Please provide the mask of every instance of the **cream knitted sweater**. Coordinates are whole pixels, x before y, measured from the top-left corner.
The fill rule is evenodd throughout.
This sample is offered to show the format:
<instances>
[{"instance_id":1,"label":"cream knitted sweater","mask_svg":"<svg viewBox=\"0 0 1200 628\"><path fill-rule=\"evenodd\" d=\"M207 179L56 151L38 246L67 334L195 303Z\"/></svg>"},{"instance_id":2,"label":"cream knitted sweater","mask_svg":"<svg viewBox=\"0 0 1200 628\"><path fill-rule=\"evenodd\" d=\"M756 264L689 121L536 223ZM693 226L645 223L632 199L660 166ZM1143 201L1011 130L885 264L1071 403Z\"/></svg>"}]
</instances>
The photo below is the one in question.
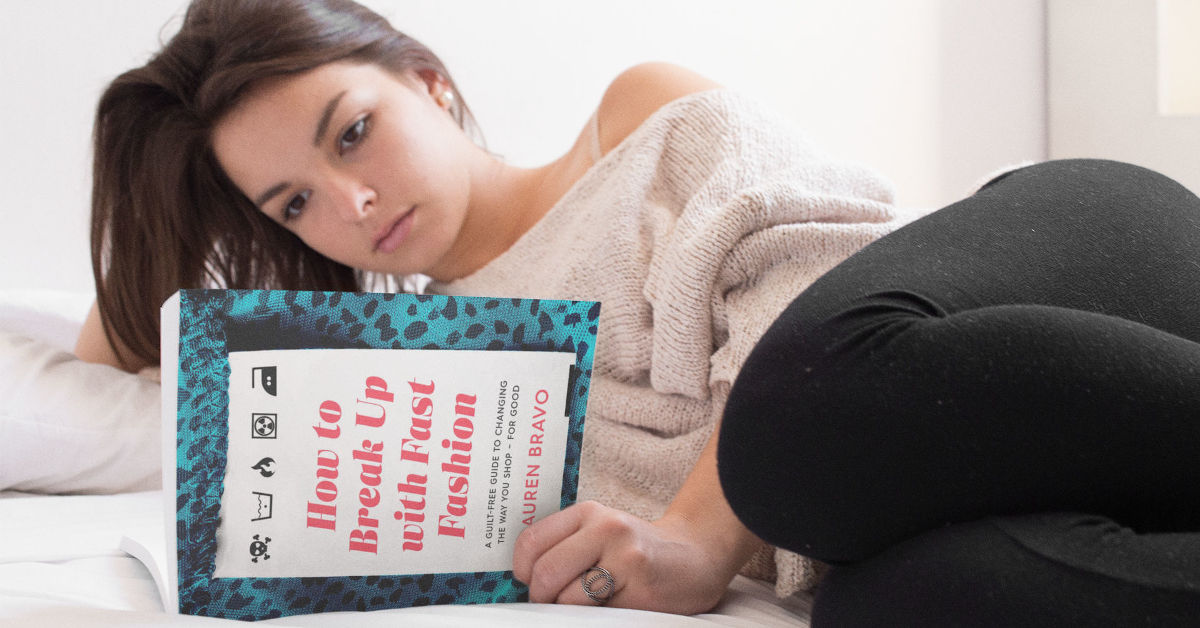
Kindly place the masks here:
<instances>
[{"instance_id":1,"label":"cream knitted sweater","mask_svg":"<svg viewBox=\"0 0 1200 628\"><path fill-rule=\"evenodd\" d=\"M893 206L891 185L864 167L833 161L819 152L784 119L730 90L712 90L684 97L661 108L603 158L593 140L595 163L540 221L506 252L467 278L428 286L430 291L443 294L599 300L602 306L582 455L579 494L650 520L660 516L683 482L721 416L728 390L749 351L780 311L824 271L904 221ZM813 585L816 574L812 562L789 552L765 549L742 573L776 579L777 593L784 595Z\"/></svg>"}]
</instances>

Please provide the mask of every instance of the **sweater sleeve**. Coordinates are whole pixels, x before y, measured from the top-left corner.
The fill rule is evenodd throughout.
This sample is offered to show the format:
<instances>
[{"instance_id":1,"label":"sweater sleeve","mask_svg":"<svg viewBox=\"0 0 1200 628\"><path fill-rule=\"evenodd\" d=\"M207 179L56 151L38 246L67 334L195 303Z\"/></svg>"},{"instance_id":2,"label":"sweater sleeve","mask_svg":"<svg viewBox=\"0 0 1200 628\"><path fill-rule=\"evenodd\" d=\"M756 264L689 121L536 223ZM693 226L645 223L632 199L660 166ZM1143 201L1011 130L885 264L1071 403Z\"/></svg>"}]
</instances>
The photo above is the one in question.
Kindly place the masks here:
<instances>
[{"instance_id":1,"label":"sweater sleeve","mask_svg":"<svg viewBox=\"0 0 1200 628\"><path fill-rule=\"evenodd\" d=\"M720 123L730 120L738 122L716 142L710 137L706 146L689 146L686 133L673 139L659 176L691 177L669 187L688 190L686 205L664 243L655 250L644 293L654 310L652 385L658 391L710 399L711 425L716 426L723 412L726 394L755 343L789 303L825 271L906 220L894 209L891 186L867 168L831 160L810 147L779 120L757 118L758 112L719 112L704 133L721 135ZM776 591L781 597L815 585L821 567L809 559L775 548Z\"/></svg>"},{"instance_id":2,"label":"sweater sleeve","mask_svg":"<svg viewBox=\"0 0 1200 628\"><path fill-rule=\"evenodd\" d=\"M895 228L897 219L891 184L866 167L833 160L813 147L801 133L779 116L741 97L698 101L696 106L675 110L680 120L662 140L663 148L655 168L660 196L672 196L679 212L669 232L656 241L642 293L654 310L652 387L659 392L706 398L711 381L731 381L754 343L783 307L820 275L877 237ZM729 296L754 302L750 306L724 303ZM739 319L736 325L730 325L730 315Z\"/></svg>"}]
</instances>

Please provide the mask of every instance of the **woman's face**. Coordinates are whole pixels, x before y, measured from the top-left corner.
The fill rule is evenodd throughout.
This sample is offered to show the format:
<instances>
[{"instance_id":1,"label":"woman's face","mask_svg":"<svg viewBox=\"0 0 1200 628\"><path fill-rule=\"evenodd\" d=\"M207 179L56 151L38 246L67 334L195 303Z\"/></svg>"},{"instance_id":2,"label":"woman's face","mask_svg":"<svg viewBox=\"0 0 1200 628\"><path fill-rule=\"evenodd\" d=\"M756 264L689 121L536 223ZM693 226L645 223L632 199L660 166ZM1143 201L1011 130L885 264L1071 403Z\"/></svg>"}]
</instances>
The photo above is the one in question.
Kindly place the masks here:
<instances>
[{"instance_id":1,"label":"woman's face","mask_svg":"<svg viewBox=\"0 0 1200 628\"><path fill-rule=\"evenodd\" d=\"M470 179L462 151L470 142L433 96L444 89L444 83L427 83L416 76L402 80L376 65L337 63L322 66L303 74L269 82L255 89L215 126L213 137L214 154L229 177L258 208L324 256L358 269L397 274L424 272L444 258L458 236L467 212Z\"/></svg>"}]
</instances>

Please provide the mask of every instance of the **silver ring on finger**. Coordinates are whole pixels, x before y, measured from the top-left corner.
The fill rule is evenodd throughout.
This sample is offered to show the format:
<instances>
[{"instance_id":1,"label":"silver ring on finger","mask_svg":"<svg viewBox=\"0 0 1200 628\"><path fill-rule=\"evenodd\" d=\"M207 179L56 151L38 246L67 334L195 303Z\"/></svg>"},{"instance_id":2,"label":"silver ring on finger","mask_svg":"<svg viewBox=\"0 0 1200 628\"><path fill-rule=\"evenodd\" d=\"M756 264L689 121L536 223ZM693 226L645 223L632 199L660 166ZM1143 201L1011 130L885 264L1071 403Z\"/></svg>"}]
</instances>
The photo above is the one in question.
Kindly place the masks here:
<instances>
[{"instance_id":1,"label":"silver ring on finger","mask_svg":"<svg viewBox=\"0 0 1200 628\"><path fill-rule=\"evenodd\" d=\"M593 566L585 571L581 576L580 583L587 597L599 605L603 606L615 595L615 579L609 571L599 566ZM601 581L602 585L596 586Z\"/></svg>"}]
</instances>

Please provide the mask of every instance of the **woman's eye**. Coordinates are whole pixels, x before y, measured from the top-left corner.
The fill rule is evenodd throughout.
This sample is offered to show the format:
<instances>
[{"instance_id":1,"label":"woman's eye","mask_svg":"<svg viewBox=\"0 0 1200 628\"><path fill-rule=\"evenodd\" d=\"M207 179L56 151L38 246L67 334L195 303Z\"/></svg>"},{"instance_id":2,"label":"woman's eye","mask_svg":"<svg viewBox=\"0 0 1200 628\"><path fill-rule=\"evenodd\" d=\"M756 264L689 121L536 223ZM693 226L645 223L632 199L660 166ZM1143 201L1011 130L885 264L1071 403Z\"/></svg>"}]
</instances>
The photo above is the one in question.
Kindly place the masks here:
<instances>
[{"instance_id":1,"label":"woman's eye","mask_svg":"<svg viewBox=\"0 0 1200 628\"><path fill-rule=\"evenodd\" d=\"M368 131L368 117L364 117L355 122L351 127L344 132L339 141L339 150L344 152L359 143L366 135Z\"/></svg>"},{"instance_id":2,"label":"woman's eye","mask_svg":"<svg viewBox=\"0 0 1200 628\"><path fill-rule=\"evenodd\" d=\"M302 211L310 195L310 191L305 191L293 197L284 207L284 220L287 221L297 217Z\"/></svg>"}]
</instances>

